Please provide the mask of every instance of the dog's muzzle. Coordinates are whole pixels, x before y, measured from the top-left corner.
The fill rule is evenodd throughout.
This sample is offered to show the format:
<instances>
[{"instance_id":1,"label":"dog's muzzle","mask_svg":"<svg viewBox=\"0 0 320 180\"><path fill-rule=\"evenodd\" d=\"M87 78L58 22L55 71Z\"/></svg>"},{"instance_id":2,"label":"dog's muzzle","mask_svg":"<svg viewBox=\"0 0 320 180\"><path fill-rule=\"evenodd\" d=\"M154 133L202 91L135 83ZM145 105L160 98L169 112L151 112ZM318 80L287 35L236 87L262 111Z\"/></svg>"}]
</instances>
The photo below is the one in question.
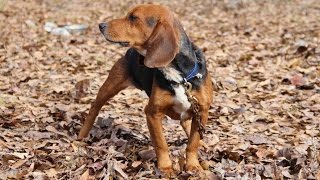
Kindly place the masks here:
<instances>
[{"instance_id":1,"label":"dog's muzzle","mask_svg":"<svg viewBox=\"0 0 320 180\"><path fill-rule=\"evenodd\" d=\"M100 31L103 35L104 34L106 27L107 29L107 24L105 23L100 23L99 26Z\"/></svg>"}]
</instances>

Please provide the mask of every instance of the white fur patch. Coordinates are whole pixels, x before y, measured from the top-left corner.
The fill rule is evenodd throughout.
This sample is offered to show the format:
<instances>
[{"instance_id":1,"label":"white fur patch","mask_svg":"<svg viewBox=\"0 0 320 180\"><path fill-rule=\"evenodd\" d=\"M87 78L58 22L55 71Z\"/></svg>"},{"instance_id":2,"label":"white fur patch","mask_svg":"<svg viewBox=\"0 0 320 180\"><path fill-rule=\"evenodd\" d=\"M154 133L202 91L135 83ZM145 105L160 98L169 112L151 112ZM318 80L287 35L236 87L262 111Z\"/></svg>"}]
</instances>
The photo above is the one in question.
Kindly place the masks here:
<instances>
[{"instance_id":1,"label":"white fur patch","mask_svg":"<svg viewBox=\"0 0 320 180\"><path fill-rule=\"evenodd\" d=\"M183 86L179 84L173 87L175 94L174 101L174 105L173 109L178 113L180 114L181 118L182 119L186 119L188 116L189 115L185 112L191 107L191 103L189 102L185 93L185 90ZM182 82L183 78L180 72L174 68L169 66L169 67L162 68L158 68L164 73L165 78L169 80L174 81L178 83Z\"/></svg>"},{"instance_id":2,"label":"white fur patch","mask_svg":"<svg viewBox=\"0 0 320 180\"><path fill-rule=\"evenodd\" d=\"M164 74L165 78L169 80L174 81L178 83L180 83L183 79L183 77L182 77L180 72L174 68L169 66L164 68L159 68Z\"/></svg>"},{"instance_id":3,"label":"white fur patch","mask_svg":"<svg viewBox=\"0 0 320 180\"><path fill-rule=\"evenodd\" d=\"M174 102L174 106L173 108L176 112L180 114L181 118L181 119L185 119L187 115L186 112L191 106L191 104L188 100L186 95L185 94L185 90L183 86L182 85L178 85L178 86L173 88L175 92Z\"/></svg>"}]
</instances>

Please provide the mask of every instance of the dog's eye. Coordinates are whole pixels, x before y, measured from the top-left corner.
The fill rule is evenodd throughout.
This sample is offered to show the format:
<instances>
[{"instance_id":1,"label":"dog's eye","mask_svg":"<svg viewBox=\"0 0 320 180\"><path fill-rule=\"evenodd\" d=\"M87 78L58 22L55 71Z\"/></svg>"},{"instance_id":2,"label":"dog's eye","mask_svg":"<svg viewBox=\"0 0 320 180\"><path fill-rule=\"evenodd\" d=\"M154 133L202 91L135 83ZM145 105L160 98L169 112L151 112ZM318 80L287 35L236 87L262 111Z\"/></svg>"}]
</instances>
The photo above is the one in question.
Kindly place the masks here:
<instances>
[{"instance_id":1,"label":"dog's eye","mask_svg":"<svg viewBox=\"0 0 320 180\"><path fill-rule=\"evenodd\" d=\"M138 18L138 17L132 14L131 13L128 17L129 21L133 22L137 20Z\"/></svg>"}]
</instances>

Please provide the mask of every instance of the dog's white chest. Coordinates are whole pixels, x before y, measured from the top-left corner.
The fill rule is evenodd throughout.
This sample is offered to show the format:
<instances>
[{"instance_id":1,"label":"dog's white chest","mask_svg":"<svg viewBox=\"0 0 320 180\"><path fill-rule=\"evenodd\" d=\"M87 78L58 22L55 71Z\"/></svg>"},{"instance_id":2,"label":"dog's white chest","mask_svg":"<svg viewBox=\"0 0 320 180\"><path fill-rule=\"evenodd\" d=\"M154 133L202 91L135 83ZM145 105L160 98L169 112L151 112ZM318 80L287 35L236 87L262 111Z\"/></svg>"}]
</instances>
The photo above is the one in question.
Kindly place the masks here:
<instances>
[{"instance_id":1,"label":"dog's white chest","mask_svg":"<svg viewBox=\"0 0 320 180\"><path fill-rule=\"evenodd\" d=\"M181 119L185 119L185 116L187 116L186 112L190 109L191 105L191 104L188 100L187 96L186 96L184 87L181 86L183 85L178 85L178 86L173 88L175 92L174 103L173 109L178 113L181 114Z\"/></svg>"},{"instance_id":2,"label":"dog's white chest","mask_svg":"<svg viewBox=\"0 0 320 180\"><path fill-rule=\"evenodd\" d=\"M182 120L186 118L188 114L186 112L190 109L191 105L191 104L188 100L187 96L186 96L184 87L180 84L177 85L173 87L175 94L174 100L173 101L174 105L173 108L176 113L180 114ZM183 78L180 73L180 72L175 69L175 68L168 66L170 67L161 68L160 70L163 72L166 79L177 82L178 83L182 82Z\"/></svg>"}]
</instances>

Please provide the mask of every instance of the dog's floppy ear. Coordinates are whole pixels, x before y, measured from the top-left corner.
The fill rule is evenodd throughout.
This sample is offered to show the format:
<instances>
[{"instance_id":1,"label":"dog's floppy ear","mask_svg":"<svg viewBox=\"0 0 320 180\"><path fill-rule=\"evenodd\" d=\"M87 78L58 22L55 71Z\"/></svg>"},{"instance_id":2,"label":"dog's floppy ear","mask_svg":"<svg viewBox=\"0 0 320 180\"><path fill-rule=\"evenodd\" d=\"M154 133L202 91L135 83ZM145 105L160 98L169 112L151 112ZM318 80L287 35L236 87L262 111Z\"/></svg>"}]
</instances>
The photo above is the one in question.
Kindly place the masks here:
<instances>
[{"instance_id":1,"label":"dog's floppy ear","mask_svg":"<svg viewBox=\"0 0 320 180\"><path fill-rule=\"evenodd\" d=\"M153 68L164 67L168 65L174 58L178 51L178 40L175 33L174 28L172 25L167 22L158 22L151 36L147 42L146 47L147 52L146 53L144 63L146 67Z\"/></svg>"}]
</instances>

